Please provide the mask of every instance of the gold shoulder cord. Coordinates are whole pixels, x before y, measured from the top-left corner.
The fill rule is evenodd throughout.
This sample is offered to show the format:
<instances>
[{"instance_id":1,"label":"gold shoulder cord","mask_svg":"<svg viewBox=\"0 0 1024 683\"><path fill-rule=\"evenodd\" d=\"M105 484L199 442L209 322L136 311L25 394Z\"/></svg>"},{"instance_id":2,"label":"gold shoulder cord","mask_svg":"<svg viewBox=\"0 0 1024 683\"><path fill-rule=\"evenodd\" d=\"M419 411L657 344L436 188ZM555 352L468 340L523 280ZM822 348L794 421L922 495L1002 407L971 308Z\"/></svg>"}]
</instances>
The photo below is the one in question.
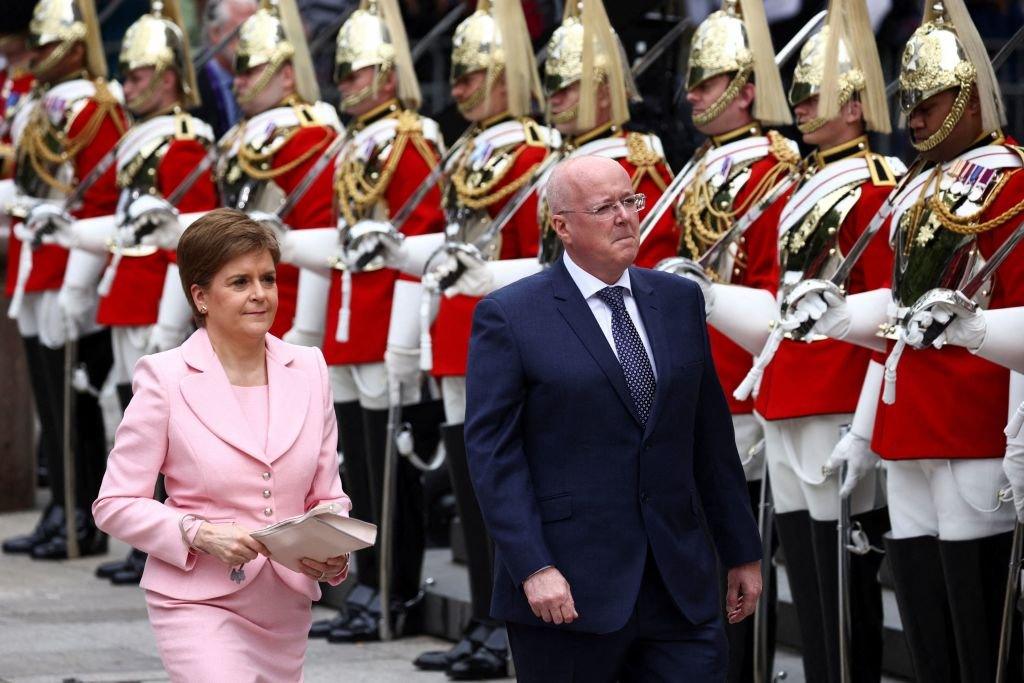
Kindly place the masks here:
<instances>
[{"instance_id":1,"label":"gold shoulder cord","mask_svg":"<svg viewBox=\"0 0 1024 683\"><path fill-rule=\"evenodd\" d=\"M1024 199L994 218L981 222L977 222L982 215L990 208L1012 174L1007 173L1002 175L977 212L968 216L959 216L952 211L942 202L938 198L938 193L932 195L929 200L928 207L936 216L942 226L955 233L963 235L976 235L993 229L1013 219L1024 211Z\"/></svg>"},{"instance_id":2,"label":"gold shoulder cord","mask_svg":"<svg viewBox=\"0 0 1024 683\"><path fill-rule=\"evenodd\" d=\"M657 165L663 161L647 144L643 135L635 132L629 132L626 137L627 155L627 161L636 167L631 179L633 190L637 189L644 175L648 175L662 192L666 189L666 183L657 171Z\"/></svg>"},{"instance_id":3,"label":"gold shoulder cord","mask_svg":"<svg viewBox=\"0 0 1024 683\"><path fill-rule=\"evenodd\" d=\"M504 199L519 189L529 181L538 167L543 163L543 159L530 167L521 175L497 191L491 192L505 177L514 165L515 161L525 149L535 146L525 143L519 145L513 153L507 170L503 173L477 187L470 187L466 181L467 170L465 163L460 163L452 174L452 182L455 187L459 202L468 208L475 210L484 209ZM549 149L544 159L551 153Z\"/></svg>"},{"instance_id":4,"label":"gold shoulder cord","mask_svg":"<svg viewBox=\"0 0 1024 683\"><path fill-rule=\"evenodd\" d=\"M419 116L415 112L403 111L399 112L395 138L384 167L380 172L376 183L368 178L362 163L354 159L343 161L337 174L336 189L340 212L348 225L354 225L358 221L357 213L361 216L379 200L388 187L407 145L410 141L430 167L440 162L425 140Z\"/></svg>"},{"instance_id":5,"label":"gold shoulder cord","mask_svg":"<svg viewBox=\"0 0 1024 683\"><path fill-rule=\"evenodd\" d=\"M272 159L276 154L300 129L318 125L316 121L305 120L310 116L308 107L302 108L294 107L297 112L300 124L288 132L285 140L281 145L275 146L267 152L253 149L243 143L240 147L238 153L238 164L242 171L250 177L258 181L272 180L295 169L308 161L326 148L334 137L330 133L324 135L322 139L296 158L278 168L273 168ZM324 125L324 130L330 130Z\"/></svg>"},{"instance_id":6,"label":"gold shoulder cord","mask_svg":"<svg viewBox=\"0 0 1024 683\"><path fill-rule=\"evenodd\" d=\"M767 135L769 142L769 153L776 157L779 161L758 183L741 204L730 209L719 209L713 205L714 194L703 179L705 167L703 163L697 170L694 181L686 193L680 210L681 244L689 253L692 259L698 259L706 248L713 244L727 231L737 218L758 202L786 175L792 172L800 162L799 155L792 151L785 138L774 131L769 131ZM708 221L703 217L708 214ZM738 262L741 255L737 254Z\"/></svg>"},{"instance_id":7,"label":"gold shoulder cord","mask_svg":"<svg viewBox=\"0 0 1024 683\"><path fill-rule=\"evenodd\" d=\"M65 194L73 193L73 187L60 181L50 173L45 164L61 164L73 161L80 152L94 140L106 117L110 115L121 136L127 127L117 114L120 106L101 78L94 81L95 92L92 98L97 104L97 108L79 134L70 140L66 132L55 127L45 113L44 100L40 100L33 116L33 122L25 128L23 139L27 155L32 167L43 181L51 187ZM51 149L47 139L56 141L56 149Z\"/></svg>"}]
</instances>

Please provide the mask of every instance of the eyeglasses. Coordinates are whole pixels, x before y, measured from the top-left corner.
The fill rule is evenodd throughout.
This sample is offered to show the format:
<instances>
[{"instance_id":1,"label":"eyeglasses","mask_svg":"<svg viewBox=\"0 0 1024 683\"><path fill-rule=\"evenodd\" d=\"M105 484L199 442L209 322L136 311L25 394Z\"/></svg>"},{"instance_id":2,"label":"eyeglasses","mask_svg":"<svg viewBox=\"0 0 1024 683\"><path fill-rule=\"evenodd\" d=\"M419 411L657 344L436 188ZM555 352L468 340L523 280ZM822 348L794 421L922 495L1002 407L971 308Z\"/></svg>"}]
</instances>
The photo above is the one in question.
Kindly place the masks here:
<instances>
[{"instance_id":1,"label":"eyeglasses","mask_svg":"<svg viewBox=\"0 0 1024 683\"><path fill-rule=\"evenodd\" d=\"M646 195L641 192L619 200L602 204L592 209L586 210L565 210L553 212L559 214L567 214L574 213L590 215L600 220L608 220L615 214L618 207L621 206L626 213L637 213L643 210L646 204Z\"/></svg>"}]
</instances>

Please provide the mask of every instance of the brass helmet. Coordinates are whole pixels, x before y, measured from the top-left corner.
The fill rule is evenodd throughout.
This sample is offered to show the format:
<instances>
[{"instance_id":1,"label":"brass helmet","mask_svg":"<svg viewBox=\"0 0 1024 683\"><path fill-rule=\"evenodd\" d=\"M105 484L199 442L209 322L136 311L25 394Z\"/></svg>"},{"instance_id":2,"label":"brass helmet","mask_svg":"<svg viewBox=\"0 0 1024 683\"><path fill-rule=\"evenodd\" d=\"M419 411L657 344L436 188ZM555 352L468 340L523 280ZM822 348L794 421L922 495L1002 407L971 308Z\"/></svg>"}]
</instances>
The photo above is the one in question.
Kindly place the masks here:
<instances>
[{"instance_id":1,"label":"brass helmet","mask_svg":"<svg viewBox=\"0 0 1024 683\"><path fill-rule=\"evenodd\" d=\"M356 71L373 65L377 70L373 83L361 92L345 96L341 104L343 110L352 107L375 93L383 77L393 69L396 73L399 99L408 108L417 110L422 100L409 49L407 36L396 0L362 0L359 7L343 24L337 36L334 78L336 82L340 82Z\"/></svg>"},{"instance_id":2,"label":"brass helmet","mask_svg":"<svg viewBox=\"0 0 1024 683\"><path fill-rule=\"evenodd\" d=\"M861 100L865 126L870 130L887 134L891 129L888 101L884 91L884 79L865 0L832 0L826 25L804 44L794 73L788 101L794 106L819 95L818 115L812 120L799 125L801 133L814 132L837 115L856 93ZM854 45L859 46L856 52L849 48Z\"/></svg>"},{"instance_id":3,"label":"brass helmet","mask_svg":"<svg viewBox=\"0 0 1024 683\"><path fill-rule=\"evenodd\" d=\"M128 104L129 109L137 110L151 98L161 74L168 70L174 71L179 77L182 98L181 103L184 108L194 108L200 104L200 98L192 63L187 35L183 29L177 0L153 0L150 13L144 14L125 31L119 56L120 69L122 73L141 68L154 67L154 75L147 90Z\"/></svg>"},{"instance_id":4,"label":"brass helmet","mask_svg":"<svg viewBox=\"0 0 1024 683\"><path fill-rule=\"evenodd\" d=\"M548 96L581 81L579 104L571 110L554 116L560 122L578 118L581 131L595 126L598 88L603 84L608 84L612 107L612 123L619 126L629 120L628 101L639 97L627 65L620 40L610 25L602 0L584 0L566 3L562 23L554 31L547 45L547 57L544 67L544 86ZM590 72L591 78L584 79L582 74Z\"/></svg>"},{"instance_id":5,"label":"brass helmet","mask_svg":"<svg viewBox=\"0 0 1024 683\"><path fill-rule=\"evenodd\" d=\"M923 101L945 90L958 88L956 100L941 127L925 141L912 143L920 151L927 151L938 145L947 137L964 113L973 85L978 91L983 128L987 131L995 131L1006 122L1002 98L991 63L977 30L962 0L927 0L921 26L916 30L904 48L899 79L901 111L907 116Z\"/></svg>"},{"instance_id":6,"label":"brass helmet","mask_svg":"<svg viewBox=\"0 0 1024 683\"><path fill-rule=\"evenodd\" d=\"M29 43L35 49L58 43L58 45L44 61L33 68L37 74L45 73L61 62L71 48L78 42L84 43L86 54L86 67L93 78L103 78L107 77L107 67L99 31L99 25L93 0L40 0L35 6L29 28Z\"/></svg>"},{"instance_id":7,"label":"brass helmet","mask_svg":"<svg viewBox=\"0 0 1024 683\"><path fill-rule=\"evenodd\" d=\"M757 85L757 93L754 104L754 116L766 124L789 124L791 119L777 66L774 61L774 52L762 0L724 0L722 9L711 14L698 26L693 36L687 65L686 86L688 90L711 78L725 74L733 74L733 79L728 88L716 102L694 120L700 125L708 123L718 116L735 98L744 85L753 78Z\"/></svg>"},{"instance_id":8,"label":"brass helmet","mask_svg":"<svg viewBox=\"0 0 1024 683\"><path fill-rule=\"evenodd\" d=\"M471 97L471 101L460 103L460 110L465 111L473 109L488 96L497 78L504 72L508 94L509 113L515 116L524 116L530 113L531 99L542 100L540 81L520 0L480 0L474 13L460 23L454 32L450 78L452 83L469 73L486 70L487 77L484 85Z\"/></svg>"},{"instance_id":9,"label":"brass helmet","mask_svg":"<svg viewBox=\"0 0 1024 683\"><path fill-rule=\"evenodd\" d=\"M260 8L241 25L235 59L235 73L243 73L265 64L269 65L249 91L236 95L240 102L248 102L264 89L276 73L287 63L291 63L295 72L297 95L306 102L311 103L319 100L319 90L303 27L296 4L296 0L261 0Z\"/></svg>"}]
</instances>

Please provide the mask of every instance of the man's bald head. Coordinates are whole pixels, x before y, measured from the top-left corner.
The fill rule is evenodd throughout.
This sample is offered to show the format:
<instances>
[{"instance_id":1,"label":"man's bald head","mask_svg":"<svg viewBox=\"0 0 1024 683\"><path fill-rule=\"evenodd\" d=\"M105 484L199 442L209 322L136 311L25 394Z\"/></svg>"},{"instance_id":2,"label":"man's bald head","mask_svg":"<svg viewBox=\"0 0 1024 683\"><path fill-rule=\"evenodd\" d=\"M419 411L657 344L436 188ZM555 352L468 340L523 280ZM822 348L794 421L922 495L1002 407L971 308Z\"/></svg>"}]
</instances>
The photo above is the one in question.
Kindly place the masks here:
<instances>
[{"instance_id":1,"label":"man's bald head","mask_svg":"<svg viewBox=\"0 0 1024 683\"><path fill-rule=\"evenodd\" d=\"M573 262L596 277L610 284L615 282L635 259L639 246L639 217L630 200L635 195L630 176L617 161L595 156L582 156L566 160L556 166L546 186L546 196L551 215L551 224Z\"/></svg>"},{"instance_id":2,"label":"man's bald head","mask_svg":"<svg viewBox=\"0 0 1024 683\"><path fill-rule=\"evenodd\" d=\"M591 187L591 182L599 178L604 174L612 175L619 174L629 180L629 176L619 163L609 158L594 156L580 156L567 159L556 165L545 188L547 202L553 214L561 211L593 208L591 204L580 204L580 199L588 198L586 188Z\"/></svg>"}]
</instances>

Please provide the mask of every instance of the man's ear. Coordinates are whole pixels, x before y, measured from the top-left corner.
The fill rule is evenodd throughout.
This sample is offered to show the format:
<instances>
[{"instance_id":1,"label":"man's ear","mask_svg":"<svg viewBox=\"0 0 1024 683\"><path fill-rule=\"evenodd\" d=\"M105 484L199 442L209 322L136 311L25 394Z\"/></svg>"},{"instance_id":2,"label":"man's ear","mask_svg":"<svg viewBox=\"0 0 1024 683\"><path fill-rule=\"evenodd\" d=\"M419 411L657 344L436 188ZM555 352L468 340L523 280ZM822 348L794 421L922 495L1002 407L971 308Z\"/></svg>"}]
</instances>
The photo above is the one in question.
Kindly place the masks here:
<instances>
[{"instance_id":1,"label":"man's ear","mask_svg":"<svg viewBox=\"0 0 1024 683\"><path fill-rule=\"evenodd\" d=\"M737 100L742 108L752 112L756 91L754 83L747 82L743 86L737 96Z\"/></svg>"},{"instance_id":2,"label":"man's ear","mask_svg":"<svg viewBox=\"0 0 1024 683\"><path fill-rule=\"evenodd\" d=\"M552 214L550 221L552 229L564 244L571 244L571 237L567 229L567 225L564 217L559 214Z\"/></svg>"},{"instance_id":3,"label":"man's ear","mask_svg":"<svg viewBox=\"0 0 1024 683\"><path fill-rule=\"evenodd\" d=\"M841 115L844 122L848 124L852 124L861 121L863 117L863 105L859 99L853 98L842 108Z\"/></svg>"},{"instance_id":4,"label":"man's ear","mask_svg":"<svg viewBox=\"0 0 1024 683\"><path fill-rule=\"evenodd\" d=\"M980 100L977 87L972 83L970 96L967 103L967 111L974 115L980 115Z\"/></svg>"}]
</instances>

